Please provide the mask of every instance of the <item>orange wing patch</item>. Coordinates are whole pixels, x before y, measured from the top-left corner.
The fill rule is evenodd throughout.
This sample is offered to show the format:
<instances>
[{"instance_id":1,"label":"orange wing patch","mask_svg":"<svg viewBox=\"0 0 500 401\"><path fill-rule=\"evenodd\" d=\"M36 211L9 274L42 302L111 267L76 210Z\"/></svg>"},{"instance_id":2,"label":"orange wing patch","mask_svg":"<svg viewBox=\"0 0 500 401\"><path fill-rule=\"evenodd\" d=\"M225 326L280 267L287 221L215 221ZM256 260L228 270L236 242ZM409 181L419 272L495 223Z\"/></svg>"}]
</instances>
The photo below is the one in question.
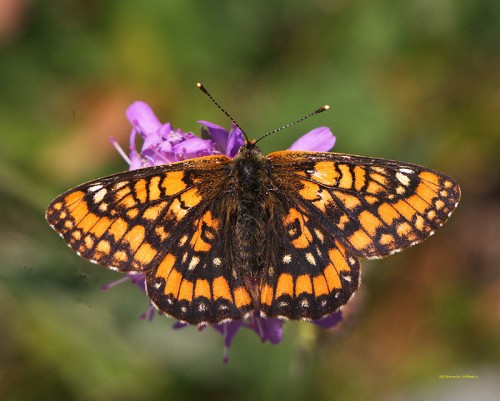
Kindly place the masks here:
<instances>
[{"instance_id":1,"label":"orange wing patch","mask_svg":"<svg viewBox=\"0 0 500 401\"><path fill-rule=\"evenodd\" d=\"M207 211L197 223L197 227L195 232L191 239L190 244L192 248L195 252L208 252L211 248L211 244L215 238L215 234L218 229L220 224L218 220L214 219L210 211Z\"/></svg>"},{"instance_id":2,"label":"orange wing patch","mask_svg":"<svg viewBox=\"0 0 500 401\"><path fill-rule=\"evenodd\" d=\"M308 217L302 214L295 208L291 208L288 213L283 222L290 237L293 245L295 248L300 249L306 248L312 241L312 235L307 226Z\"/></svg>"}]
</instances>

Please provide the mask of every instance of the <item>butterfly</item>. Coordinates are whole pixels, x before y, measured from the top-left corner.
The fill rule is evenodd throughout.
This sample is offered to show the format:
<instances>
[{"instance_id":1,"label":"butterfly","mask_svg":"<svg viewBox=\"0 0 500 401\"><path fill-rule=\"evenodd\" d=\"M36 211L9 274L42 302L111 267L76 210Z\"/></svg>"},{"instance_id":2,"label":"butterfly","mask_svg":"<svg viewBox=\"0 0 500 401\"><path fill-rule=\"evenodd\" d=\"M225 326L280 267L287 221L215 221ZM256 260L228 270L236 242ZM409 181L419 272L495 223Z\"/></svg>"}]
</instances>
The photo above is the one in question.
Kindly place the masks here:
<instances>
[{"instance_id":1,"label":"butterfly","mask_svg":"<svg viewBox=\"0 0 500 401\"><path fill-rule=\"evenodd\" d=\"M425 240L448 219L460 200L460 187L454 179L440 172L417 165L382 159L336 153L292 151L279 151L263 156L254 141L247 141L234 159L219 154L116 174L83 184L58 196L48 207L46 217L49 224L79 256L114 270L126 273L143 272L145 277L147 293L153 304L164 313L189 324L210 324L244 318L256 312L263 316L303 320L315 320L328 316L346 304L360 285L360 258L382 258Z\"/></svg>"}]
</instances>

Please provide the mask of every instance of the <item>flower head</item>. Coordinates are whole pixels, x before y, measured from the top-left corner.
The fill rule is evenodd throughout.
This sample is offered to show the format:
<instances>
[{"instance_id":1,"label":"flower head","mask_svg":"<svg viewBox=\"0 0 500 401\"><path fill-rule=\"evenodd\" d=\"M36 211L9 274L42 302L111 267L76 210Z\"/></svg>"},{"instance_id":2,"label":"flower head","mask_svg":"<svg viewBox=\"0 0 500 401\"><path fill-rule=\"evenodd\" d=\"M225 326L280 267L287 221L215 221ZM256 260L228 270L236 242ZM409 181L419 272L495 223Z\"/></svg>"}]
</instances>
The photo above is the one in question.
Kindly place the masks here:
<instances>
[{"instance_id":1,"label":"flower head","mask_svg":"<svg viewBox=\"0 0 500 401\"><path fill-rule=\"evenodd\" d=\"M216 154L224 154L233 158L244 142L243 136L240 129L233 125L232 129L228 132L223 128L215 124L204 121L200 121L209 139L203 139L190 132L184 132L180 129L174 129L169 122L162 125L148 104L137 100L127 109L126 114L133 128L130 137L130 151L128 159L130 170L175 162L188 159ZM136 144L138 134L143 140L142 148L138 152Z\"/></svg>"},{"instance_id":2,"label":"flower head","mask_svg":"<svg viewBox=\"0 0 500 401\"><path fill-rule=\"evenodd\" d=\"M161 123L147 103L136 101L126 111L127 117L132 125L132 131L130 135L130 149L128 157L115 141L111 139L113 144L128 163L131 170L165 164L193 158L216 154L223 154L232 158L236 156L240 147L244 145L244 137L240 129L234 123L229 131L218 125L205 121L198 121L202 127L201 131L202 137L196 136L192 133L173 128L170 123ZM245 319L210 325L224 336L224 363L228 360L228 350L237 332L242 328L250 329L257 333L263 342L268 341L273 344L281 342L283 320L275 318L265 318L260 316L260 312L256 311L253 315ZM325 152L331 150L335 143L335 138L328 127L319 127L305 134L291 145L290 150L317 151ZM101 287L107 289L128 279L142 290L145 291L145 275L141 273L129 273L126 277ZM314 322L321 327L333 327L341 321L342 316L339 311L330 316ZM152 320L154 313L154 308L152 304L141 318ZM143 140L142 146L139 152L136 147L137 135ZM186 327L186 323L178 322L173 325L175 329Z\"/></svg>"}]
</instances>

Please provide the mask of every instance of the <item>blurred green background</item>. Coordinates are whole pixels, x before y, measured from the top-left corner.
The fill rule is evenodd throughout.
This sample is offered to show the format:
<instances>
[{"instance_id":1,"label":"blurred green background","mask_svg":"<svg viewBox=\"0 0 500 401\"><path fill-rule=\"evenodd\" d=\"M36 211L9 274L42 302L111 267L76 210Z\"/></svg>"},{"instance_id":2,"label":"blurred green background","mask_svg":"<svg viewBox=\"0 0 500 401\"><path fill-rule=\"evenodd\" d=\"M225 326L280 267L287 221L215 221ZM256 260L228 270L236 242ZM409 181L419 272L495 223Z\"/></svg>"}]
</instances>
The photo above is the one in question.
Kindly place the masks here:
<instances>
[{"instance_id":1,"label":"blurred green background","mask_svg":"<svg viewBox=\"0 0 500 401\"><path fill-rule=\"evenodd\" d=\"M495 0L347 1L238 1L152 0L148 1L2 0L0 8L0 400L300 400L371 399L375 400L484 399L500 394L500 227L500 4ZM158 316L151 324L138 319L148 304L143 294L128 283L103 293L99 286L120 276L79 259L44 222L44 208L55 195L82 182L128 168L107 140L114 135L126 149L130 127L123 112L133 100L147 100L162 121L170 121L175 127L198 132L198 118L229 126L227 119L194 87L197 80L202 82L253 138L297 118L326 103L333 109L261 142L264 152L286 148L300 135L317 126L329 125L337 137L336 151L389 158L426 165L446 172L461 182L463 201L447 225L427 242L385 260L363 262L363 282L340 327L326 332L306 323L287 323L281 345L262 344L253 332L240 332L230 350L229 365L222 365L222 337L213 330L197 331L195 327L173 332L170 319ZM441 379L439 375L473 375L474 379Z\"/></svg>"}]
</instances>

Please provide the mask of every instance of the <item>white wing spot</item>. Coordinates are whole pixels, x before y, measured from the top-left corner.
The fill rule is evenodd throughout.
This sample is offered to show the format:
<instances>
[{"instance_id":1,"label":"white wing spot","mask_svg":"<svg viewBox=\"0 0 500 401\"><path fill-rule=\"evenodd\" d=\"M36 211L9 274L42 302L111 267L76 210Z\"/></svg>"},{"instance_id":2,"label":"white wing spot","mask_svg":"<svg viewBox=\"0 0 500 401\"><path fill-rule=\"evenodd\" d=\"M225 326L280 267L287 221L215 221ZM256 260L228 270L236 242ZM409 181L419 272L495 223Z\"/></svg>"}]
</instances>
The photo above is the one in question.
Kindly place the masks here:
<instances>
[{"instance_id":1,"label":"white wing spot","mask_svg":"<svg viewBox=\"0 0 500 401\"><path fill-rule=\"evenodd\" d=\"M288 264L291 262L292 258L290 254L286 254L288 255L284 255L283 260L282 258L283 263Z\"/></svg>"},{"instance_id":2,"label":"white wing spot","mask_svg":"<svg viewBox=\"0 0 500 401\"><path fill-rule=\"evenodd\" d=\"M408 176L400 172L397 172L396 174L396 178L397 178L399 182L405 186L408 186L410 182L410 180Z\"/></svg>"},{"instance_id":3,"label":"white wing spot","mask_svg":"<svg viewBox=\"0 0 500 401\"><path fill-rule=\"evenodd\" d=\"M351 277L349 276L341 276L343 279L349 282L351 282Z\"/></svg>"},{"instance_id":4,"label":"white wing spot","mask_svg":"<svg viewBox=\"0 0 500 401\"><path fill-rule=\"evenodd\" d=\"M407 174L413 174L414 172L414 170L406 168L401 168L398 170L402 173Z\"/></svg>"},{"instance_id":5,"label":"white wing spot","mask_svg":"<svg viewBox=\"0 0 500 401\"><path fill-rule=\"evenodd\" d=\"M219 257L215 257L213 260L213 264L218 267L222 265L222 261Z\"/></svg>"},{"instance_id":6,"label":"white wing spot","mask_svg":"<svg viewBox=\"0 0 500 401\"><path fill-rule=\"evenodd\" d=\"M300 306L306 308L309 307L309 303L307 299L303 299L300 304L302 305Z\"/></svg>"},{"instance_id":7,"label":"white wing spot","mask_svg":"<svg viewBox=\"0 0 500 401\"><path fill-rule=\"evenodd\" d=\"M120 189L127 185L129 183L126 181L122 181L114 185L113 189L115 190L115 191Z\"/></svg>"},{"instance_id":8,"label":"white wing spot","mask_svg":"<svg viewBox=\"0 0 500 401\"><path fill-rule=\"evenodd\" d=\"M196 256L193 256L189 264L188 269L188 270L192 270L199 264L200 260L200 258Z\"/></svg>"},{"instance_id":9,"label":"white wing spot","mask_svg":"<svg viewBox=\"0 0 500 401\"><path fill-rule=\"evenodd\" d=\"M306 258L309 263L315 266L316 264L316 262L314 256L310 253L306 253Z\"/></svg>"},{"instance_id":10,"label":"white wing spot","mask_svg":"<svg viewBox=\"0 0 500 401\"><path fill-rule=\"evenodd\" d=\"M203 302L199 304L198 309L201 312L203 312L207 310L205 303L204 304Z\"/></svg>"},{"instance_id":11,"label":"white wing spot","mask_svg":"<svg viewBox=\"0 0 500 401\"><path fill-rule=\"evenodd\" d=\"M322 232L320 230L316 229L314 230L316 235L320 241L321 242L323 243L324 241L324 236Z\"/></svg>"},{"instance_id":12,"label":"white wing spot","mask_svg":"<svg viewBox=\"0 0 500 401\"><path fill-rule=\"evenodd\" d=\"M104 187L94 194L93 199L94 203L100 203L103 199L107 192L107 191Z\"/></svg>"},{"instance_id":13,"label":"white wing spot","mask_svg":"<svg viewBox=\"0 0 500 401\"><path fill-rule=\"evenodd\" d=\"M102 189L103 187L103 185L101 184L97 184L95 185L94 185L88 188L88 192L96 192Z\"/></svg>"},{"instance_id":14,"label":"white wing spot","mask_svg":"<svg viewBox=\"0 0 500 401\"><path fill-rule=\"evenodd\" d=\"M188 238L187 234L186 236L185 234L179 241L179 246L182 246L180 247L184 246L184 245L186 242Z\"/></svg>"},{"instance_id":15,"label":"white wing spot","mask_svg":"<svg viewBox=\"0 0 500 401\"><path fill-rule=\"evenodd\" d=\"M322 257L322 253L319 247L317 245L316 249L317 253L320 258Z\"/></svg>"}]
</instances>

